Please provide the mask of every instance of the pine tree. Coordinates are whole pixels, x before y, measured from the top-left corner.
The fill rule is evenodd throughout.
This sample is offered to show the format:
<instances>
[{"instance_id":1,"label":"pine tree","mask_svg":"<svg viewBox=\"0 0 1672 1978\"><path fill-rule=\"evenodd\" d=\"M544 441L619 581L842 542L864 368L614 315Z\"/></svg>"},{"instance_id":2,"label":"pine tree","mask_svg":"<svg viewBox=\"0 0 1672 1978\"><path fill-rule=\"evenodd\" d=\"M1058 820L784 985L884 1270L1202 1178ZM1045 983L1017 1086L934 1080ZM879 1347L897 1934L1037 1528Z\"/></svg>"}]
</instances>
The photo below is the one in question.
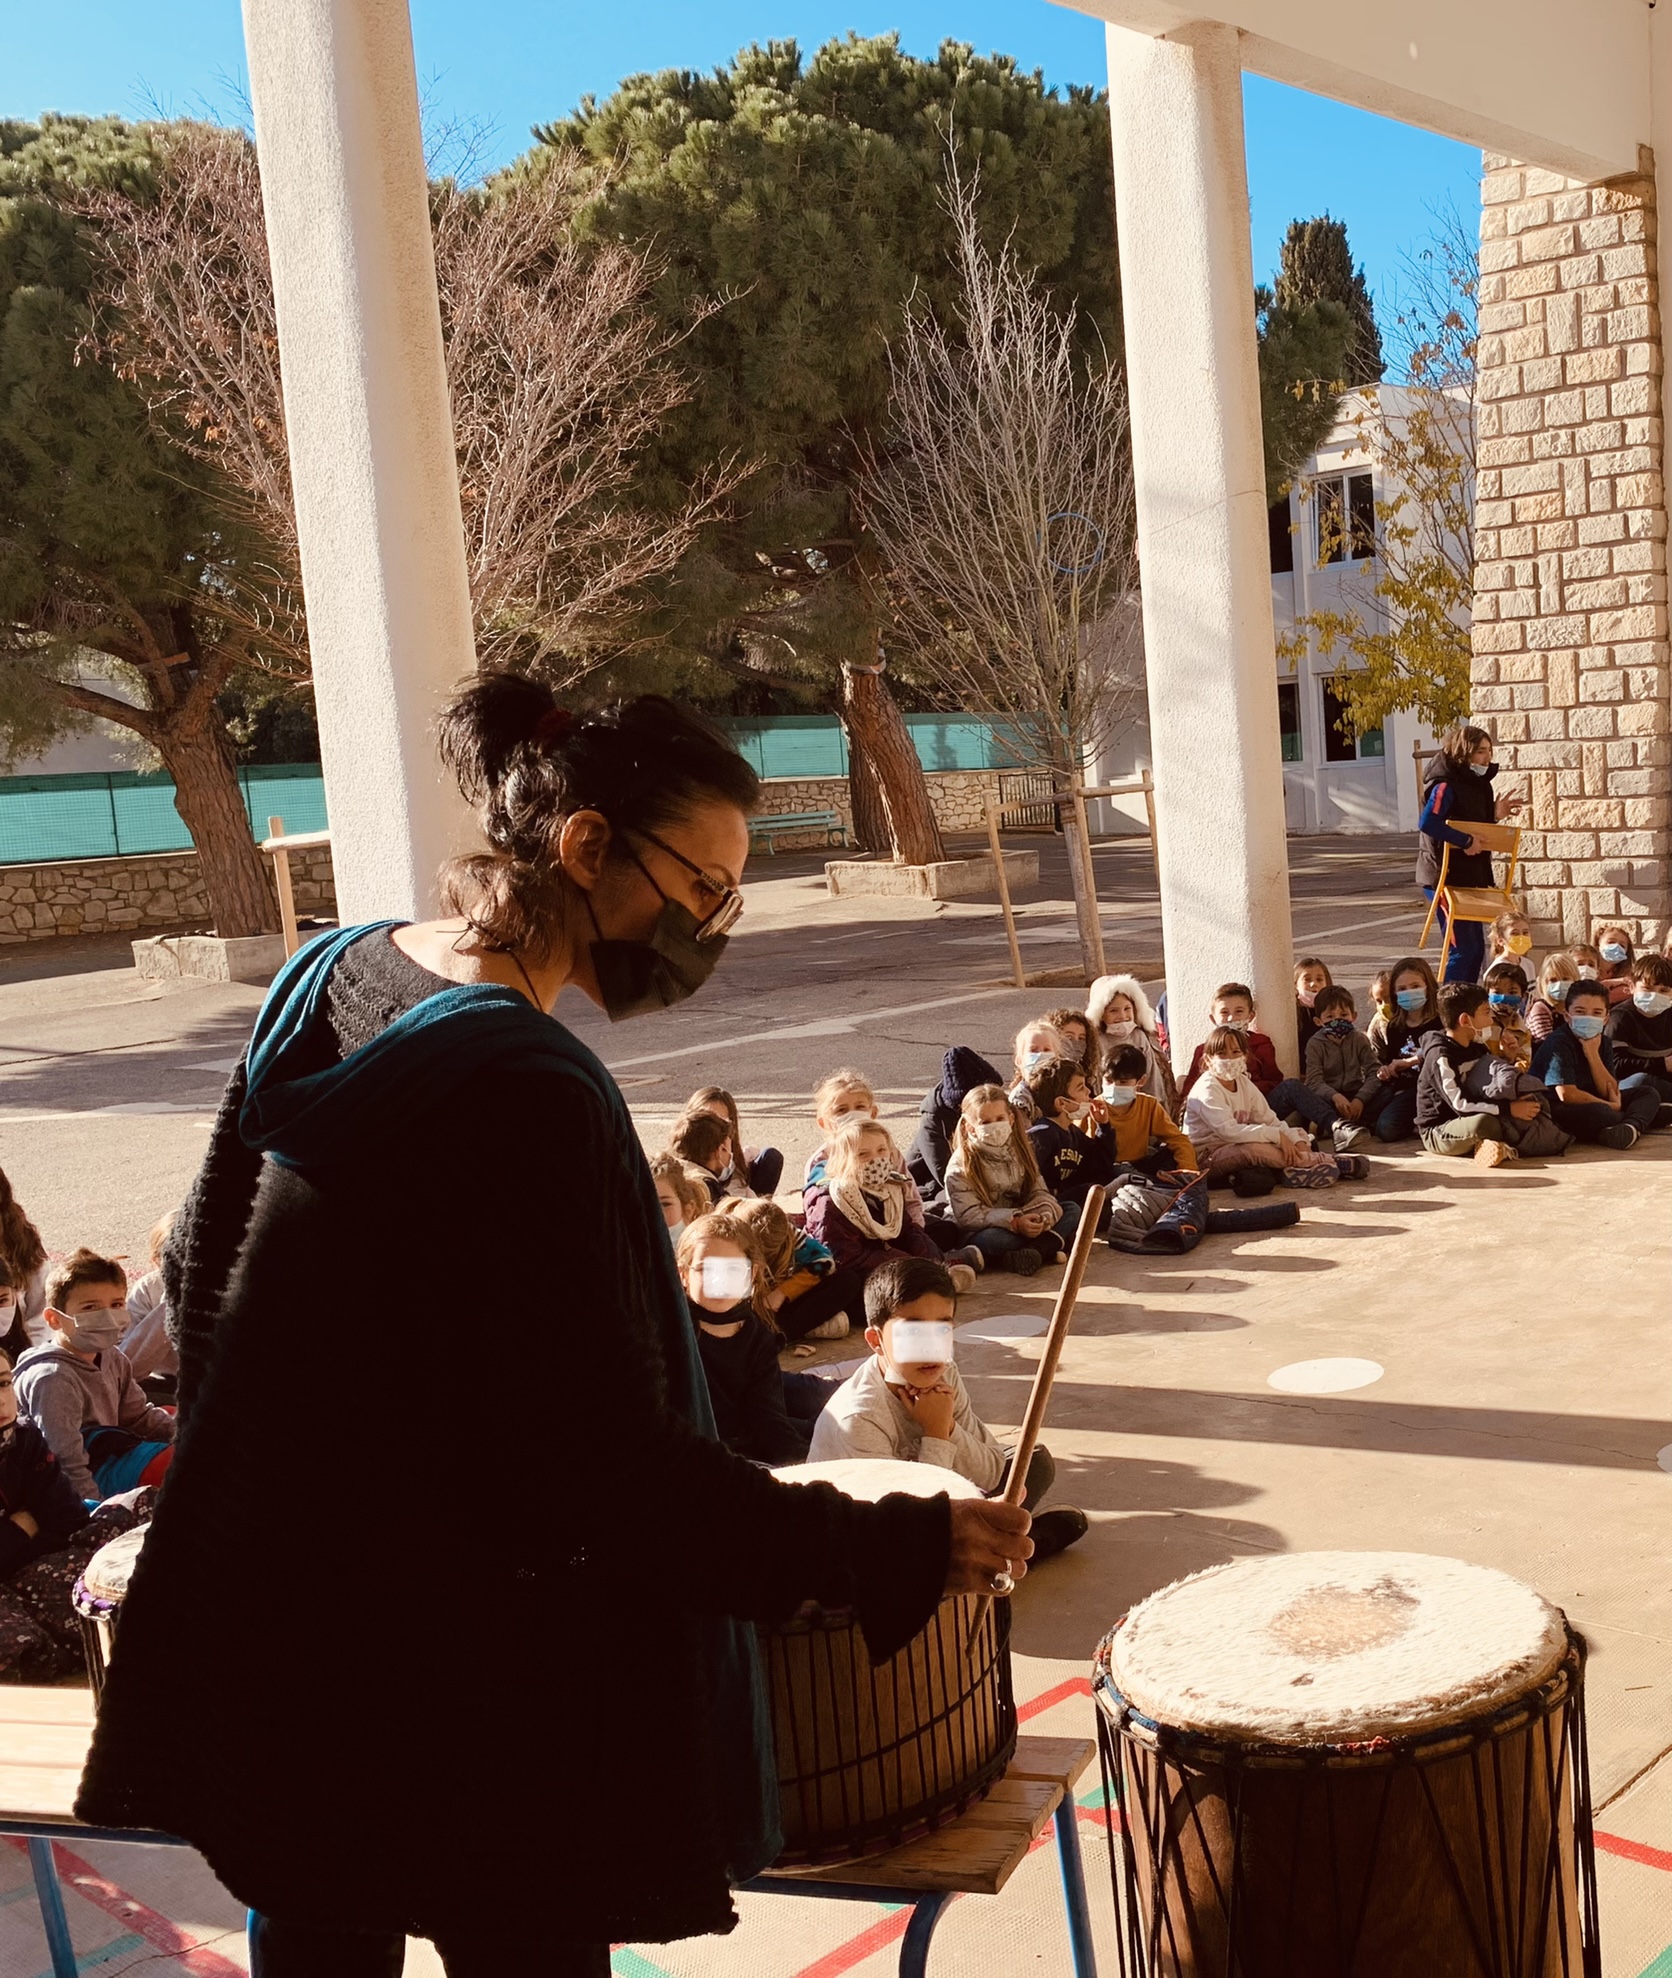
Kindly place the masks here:
<instances>
[{"instance_id":1,"label":"pine tree","mask_svg":"<svg viewBox=\"0 0 1672 1978\"><path fill-rule=\"evenodd\" d=\"M665 257L659 301L670 326L689 325L693 304L719 295L726 305L693 329L683 351L701 381L694 399L668 420L650 488L671 493L732 452L759 464L728 525L712 528L667 593L664 649L690 680L784 690L841 707L853 753L871 758L893 853L914 863L942 856L924 782L878 659L884 620L880 560L854 496L858 459L882 431L888 396L887 346L912 295L946 306L955 292L954 231L944 198L949 151L980 180L984 223L995 248L1010 237L1045 283L1075 297L1085 329L1119 348L1118 284L1107 107L1089 88L1058 96L1002 55L979 59L968 46L947 41L932 62L904 55L895 36L848 36L806 58L792 41L748 48L714 74L673 71L628 78L613 95L537 132L538 146L515 170L539 170L551 152L580 153L596 174L597 190L585 222L599 241L622 239ZM886 653L896 675L910 659Z\"/></svg>"}]
</instances>

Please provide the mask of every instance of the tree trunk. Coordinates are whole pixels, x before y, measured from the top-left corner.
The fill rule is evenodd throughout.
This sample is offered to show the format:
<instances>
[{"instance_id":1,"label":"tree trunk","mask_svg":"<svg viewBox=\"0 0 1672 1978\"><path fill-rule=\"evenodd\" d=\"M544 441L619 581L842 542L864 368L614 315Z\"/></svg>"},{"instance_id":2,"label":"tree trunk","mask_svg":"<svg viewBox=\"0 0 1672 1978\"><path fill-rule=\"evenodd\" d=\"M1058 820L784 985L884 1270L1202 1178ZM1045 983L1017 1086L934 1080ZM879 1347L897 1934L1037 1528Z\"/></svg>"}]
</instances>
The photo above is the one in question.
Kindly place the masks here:
<instances>
[{"instance_id":1,"label":"tree trunk","mask_svg":"<svg viewBox=\"0 0 1672 1978\"><path fill-rule=\"evenodd\" d=\"M175 806L196 847L216 933L225 939L279 931L276 899L267 877L266 862L256 846L237 778L234 755L212 702L206 722L172 727L160 716L154 742L175 784Z\"/></svg>"},{"instance_id":2,"label":"tree trunk","mask_svg":"<svg viewBox=\"0 0 1672 1978\"><path fill-rule=\"evenodd\" d=\"M892 845L883 795L871 760L853 728L846 727L850 794L856 839L861 846L880 858L892 858Z\"/></svg>"},{"instance_id":3,"label":"tree trunk","mask_svg":"<svg viewBox=\"0 0 1672 1978\"><path fill-rule=\"evenodd\" d=\"M1073 798L1073 778L1056 773L1057 802L1063 831L1083 964L1088 984L1103 972L1099 910L1089 834L1082 834L1080 810Z\"/></svg>"},{"instance_id":4,"label":"tree trunk","mask_svg":"<svg viewBox=\"0 0 1672 1978\"><path fill-rule=\"evenodd\" d=\"M892 855L895 863L924 864L943 862L945 852L922 767L902 716L880 669L864 670L842 666L842 714L850 736L867 758L882 797Z\"/></svg>"}]
</instances>

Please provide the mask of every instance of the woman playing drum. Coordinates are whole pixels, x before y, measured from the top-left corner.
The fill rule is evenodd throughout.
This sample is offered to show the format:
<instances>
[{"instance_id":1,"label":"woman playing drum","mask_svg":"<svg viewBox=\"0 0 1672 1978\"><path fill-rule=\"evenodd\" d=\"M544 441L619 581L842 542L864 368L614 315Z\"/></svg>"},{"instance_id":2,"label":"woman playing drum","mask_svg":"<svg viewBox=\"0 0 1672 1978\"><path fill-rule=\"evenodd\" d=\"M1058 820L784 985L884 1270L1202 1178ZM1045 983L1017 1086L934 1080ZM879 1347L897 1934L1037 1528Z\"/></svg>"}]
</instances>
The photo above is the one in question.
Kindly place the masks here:
<instances>
[{"instance_id":1,"label":"woman playing drum","mask_svg":"<svg viewBox=\"0 0 1672 1978\"><path fill-rule=\"evenodd\" d=\"M677 1003L707 978L737 917L754 775L712 730L658 698L576 719L530 681L501 674L465 689L443 718L442 751L480 812L489 848L443 876L447 921L341 929L304 947L270 990L164 1265L181 1356L179 1453L125 1607L77 1811L89 1823L157 1828L189 1840L251 1909L256 1978L396 1973L407 1933L434 1938L451 1975L513 1969L533 1945L551 1978L608 1972L608 1944L730 1929L730 1891L778 1851L772 1765L751 1620L786 1618L807 1598L856 1609L873 1653L890 1654L921 1629L945 1592L978 1590L1031 1551L1025 1514L994 1503L894 1497L863 1505L826 1486L788 1487L718 1444L656 1194L624 1102L599 1061L547 1013L568 984L620 1019ZM454 1301L435 1292L464 1283L480 1337L458 1352Z\"/></svg>"}]
</instances>

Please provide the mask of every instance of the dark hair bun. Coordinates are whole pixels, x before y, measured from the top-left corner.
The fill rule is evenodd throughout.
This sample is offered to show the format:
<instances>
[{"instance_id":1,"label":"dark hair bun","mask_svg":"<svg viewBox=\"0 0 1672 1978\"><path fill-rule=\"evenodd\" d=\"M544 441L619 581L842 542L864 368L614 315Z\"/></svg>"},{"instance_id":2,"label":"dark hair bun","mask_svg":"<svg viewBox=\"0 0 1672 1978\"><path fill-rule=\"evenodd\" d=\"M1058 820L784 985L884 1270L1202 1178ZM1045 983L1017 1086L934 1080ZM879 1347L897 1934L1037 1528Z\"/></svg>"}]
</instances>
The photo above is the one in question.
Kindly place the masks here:
<instances>
[{"instance_id":1,"label":"dark hair bun","mask_svg":"<svg viewBox=\"0 0 1672 1978\"><path fill-rule=\"evenodd\" d=\"M437 730L441 757L454 774L466 799L475 805L511 774L517 753L531 748L540 723L554 712L558 703L548 687L524 674L509 672L486 673L456 693L442 714Z\"/></svg>"}]
</instances>

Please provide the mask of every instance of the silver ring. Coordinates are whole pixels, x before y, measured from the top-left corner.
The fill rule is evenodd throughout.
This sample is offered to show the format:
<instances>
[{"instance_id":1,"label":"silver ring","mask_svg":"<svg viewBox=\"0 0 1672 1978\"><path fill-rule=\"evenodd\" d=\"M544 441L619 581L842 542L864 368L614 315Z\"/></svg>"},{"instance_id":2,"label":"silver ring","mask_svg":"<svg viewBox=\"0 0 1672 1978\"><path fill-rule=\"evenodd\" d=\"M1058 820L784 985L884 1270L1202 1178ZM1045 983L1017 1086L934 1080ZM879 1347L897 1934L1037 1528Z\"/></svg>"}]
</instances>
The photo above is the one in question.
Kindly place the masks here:
<instances>
[{"instance_id":1,"label":"silver ring","mask_svg":"<svg viewBox=\"0 0 1672 1978\"><path fill-rule=\"evenodd\" d=\"M989 1583L993 1593L1000 1596L1007 1596L1013 1592L1015 1583L1013 1578L1007 1570L991 1574Z\"/></svg>"}]
</instances>

